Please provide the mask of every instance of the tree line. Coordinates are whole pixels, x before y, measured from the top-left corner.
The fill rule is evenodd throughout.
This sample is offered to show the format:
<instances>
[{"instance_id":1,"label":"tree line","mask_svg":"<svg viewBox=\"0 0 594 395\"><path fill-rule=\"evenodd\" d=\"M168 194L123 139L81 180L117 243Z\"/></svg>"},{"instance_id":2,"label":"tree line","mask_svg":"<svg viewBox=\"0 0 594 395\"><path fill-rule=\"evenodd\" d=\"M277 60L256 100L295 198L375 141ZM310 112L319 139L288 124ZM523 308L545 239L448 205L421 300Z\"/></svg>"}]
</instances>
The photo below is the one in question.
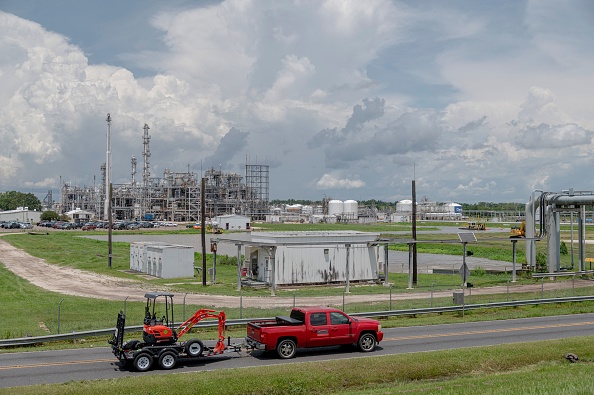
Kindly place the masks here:
<instances>
[{"instance_id":1,"label":"tree line","mask_svg":"<svg viewBox=\"0 0 594 395\"><path fill-rule=\"evenodd\" d=\"M41 210L41 202L36 196L31 193L24 193L16 191L9 191L7 192L0 192L0 210L5 211L10 210L14 210L18 207L28 207L29 210Z\"/></svg>"}]
</instances>

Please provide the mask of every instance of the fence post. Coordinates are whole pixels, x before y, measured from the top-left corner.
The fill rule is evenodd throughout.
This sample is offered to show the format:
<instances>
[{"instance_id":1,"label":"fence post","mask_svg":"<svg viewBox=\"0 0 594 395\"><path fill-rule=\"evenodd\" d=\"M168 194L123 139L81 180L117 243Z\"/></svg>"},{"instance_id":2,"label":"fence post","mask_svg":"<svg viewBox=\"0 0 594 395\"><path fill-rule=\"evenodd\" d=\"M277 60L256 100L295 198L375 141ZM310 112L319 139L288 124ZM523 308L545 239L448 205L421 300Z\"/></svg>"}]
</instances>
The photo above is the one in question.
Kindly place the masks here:
<instances>
[{"instance_id":1,"label":"fence post","mask_svg":"<svg viewBox=\"0 0 594 395\"><path fill-rule=\"evenodd\" d=\"M510 281L508 278L507 284L506 297L506 301L509 301L509 287Z\"/></svg>"},{"instance_id":2,"label":"fence post","mask_svg":"<svg viewBox=\"0 0 594 395\"><path fill-rule=\"evenodd\" d=\"M126 314L126 302L129 297L128 295L124 300L124 304L123 309L124 317Z\"/></svg>"},{"instance_id":3,"label":"fence post","mask_svg":"<svg viewBox=\"0 0 594 395\"><path fill-rule=\"evenodd\" d=\"M433 307L433 297L434 283L431 284L430 302L430 307Z\"/></svg>"},{"instance_id":4,"label":"fence post","mask_svg":"<svg viewBox=\"0 0 594 395\"><path fill-rule=\"evenodd\" d=\"M390 285L389 292L390 290L389 295L389 310L392 310L392 285Z\"/></svg>"},{"instance_id":5,"label":"fence post","mask_svg":"<svg viewBox=\"0 0 594 395\"><path fill-rule=\"evenodd\" d=\"M58 308L57 325L57 330L58 334L60 334L61 316L61 304L64 300L63 298L58 304Z\"/></svg>"},{"instance_id":6,"label":"fence post","mask_svg":"<svg viewBox=\"0 0 594 395\"><path fill-rule=\"evenodd\" d=\"M296 307L296 291L294 291L293 296L293 307Z\"/></svg>"},{"instance_id":7,"label":"fence post","mask_svg":"<svg viewBox=\"0 0 594 395\"><path fill-rule=\"evenodd\" d=\"M184 294L183 303L182 319L185 323L186 317L186 301L187 293Z\"/></svg>"},{"instance_id":8,"label":"fence post","mask_svg":"<svg viewBox=\"0 0 594 395\"><path fill-rule=\"evenodd\" d=\"M541 286L541 299L544 299L544 276L542 277Z\"/></svg>"},{"instance_id":9,"label":"fence post","mask_svg":"<svg viewBox=\"0 0 594 395\"><path fill-rule=\"evenodd\" d=\"M242 319L242 308L243 310L242 302L243 294L243 290L241 290L240 293L240 319Z\"/></svg>"},{"instance_id":10,"label":"fence post","mask_svg":"<svg viewBox=\"0 0 594 395\"><path fill-rule=\"evenodd\" d=\"M344 313L345 309L345 292L343 292L342 299L342 310Z\"/></svg>"}]
</instances>

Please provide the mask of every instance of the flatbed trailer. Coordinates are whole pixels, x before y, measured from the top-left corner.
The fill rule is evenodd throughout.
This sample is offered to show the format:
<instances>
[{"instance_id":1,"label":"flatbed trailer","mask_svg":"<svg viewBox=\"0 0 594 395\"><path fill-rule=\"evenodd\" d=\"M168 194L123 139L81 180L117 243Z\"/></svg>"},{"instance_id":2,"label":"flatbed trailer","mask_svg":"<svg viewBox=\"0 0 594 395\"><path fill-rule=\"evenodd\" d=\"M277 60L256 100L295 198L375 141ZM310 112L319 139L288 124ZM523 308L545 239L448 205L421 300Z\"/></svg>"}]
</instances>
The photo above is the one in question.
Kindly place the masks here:
<instances>
[{"instance_id":1,"label":"flatbed trailer","mask_svg":"<svg viewBox=\"0 0 594 395\"><path fill-rule=\"evenodd\" d=\"M137 371L147 371L157 362L162 369L173 369L179 361L188 360L233 352L238 353L244 349L243 344L231 344L228 338L226 346L224 337L225 315L222 311L218 313L212 310L202 309L198 311L189 319L177 328L173 328L173 304L166 303L166 315L160 320L155 319L154 308L156 298L162 296L166 297L168 301L172 301L172 294L156 293L146 293L147 305L143 333L143 340L130 340L124 343L124 337L126 318L124 313L119 311L115 331L112 339L108 341L116 358L124 364L131 364ZM219 335L216 345L212 347L205 346L200 339L192 338L186 341L178 341L181 336L189 331L194 324L204 318L218 318L219 330ZM149 306L153 306L153 315L149 310Z\"/></svg>"}]
</instances>

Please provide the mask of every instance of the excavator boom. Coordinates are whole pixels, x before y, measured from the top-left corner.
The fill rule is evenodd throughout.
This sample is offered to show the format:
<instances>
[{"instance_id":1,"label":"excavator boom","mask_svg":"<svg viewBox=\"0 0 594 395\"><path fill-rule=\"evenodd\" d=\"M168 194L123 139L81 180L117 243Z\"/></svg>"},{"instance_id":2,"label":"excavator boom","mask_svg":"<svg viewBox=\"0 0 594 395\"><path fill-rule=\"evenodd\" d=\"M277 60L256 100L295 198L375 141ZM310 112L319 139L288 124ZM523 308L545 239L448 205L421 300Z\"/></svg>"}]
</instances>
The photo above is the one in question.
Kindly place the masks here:
<instances>
[{"instance_id":1,"label":"excavator boom","mask_svg":"<svg viewBox=\"0 0 594 395\"><path fill-rule=\"evenodd\" d=\"M218 339L215 347L212 353L217 354L222 353L225 349L224 339L225 340L224 334L226 318L225 312L206 309L200 309L194 313L191 317L179 326L177 330L178 338L180 338L186 333L198 322L204 319L214 318L218 319Z\"/></svg>"}]
</instances>

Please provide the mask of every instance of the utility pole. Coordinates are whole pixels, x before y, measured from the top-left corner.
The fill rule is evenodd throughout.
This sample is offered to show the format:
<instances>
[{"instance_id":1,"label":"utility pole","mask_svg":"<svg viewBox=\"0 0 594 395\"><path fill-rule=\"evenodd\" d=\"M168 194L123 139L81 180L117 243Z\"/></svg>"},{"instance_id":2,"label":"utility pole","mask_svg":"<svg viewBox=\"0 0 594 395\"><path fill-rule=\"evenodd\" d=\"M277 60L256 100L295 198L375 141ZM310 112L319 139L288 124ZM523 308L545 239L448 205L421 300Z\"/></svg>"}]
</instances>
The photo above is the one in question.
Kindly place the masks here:
<instances>
[{"instance_id":1,"label":"utility pole","mask_svg":"<svg viewBox=\"0 0 594 395\"><path fill-rule=\"evenodd\" d=\"M206 225L205 220L205 183L206 179L202 177L201 182L201 234L202 256L202 285L205 286L207 285L206 274L207 267L206 264L206 252L205 229Z\"/></svg>"},{"instance_id":2,"label":"utility pole","mask_svg":"<svg viewBox=\"0 0 594 395\"><path fill-rule=\"evenodd\" d=\"M417 230L416 217L417 213L416 206L416 191L415 180L413 177L412 184L412 237L415 242L417 237ZM412 246L412 281L414 286L418 286L417 253L417 244L415 243Z\"/></svg>"},{"instance_id":3,"label":"utility pole","mask_svg":"<svg viewBox=\"0 0 594 395\"><path fill-rule=\"evenodd\" d=\"M107 120L107 141L106 164L106 182L105 191L106 193L105 210L104 214L108 221L108 267L111 268L112 266L112 197L112 187L110 177L111 169L111 165L110 161L111 157L111 127L110 129L111 119L110 115L108 112L106 122Z\"/></svg>"}]
</instances>

